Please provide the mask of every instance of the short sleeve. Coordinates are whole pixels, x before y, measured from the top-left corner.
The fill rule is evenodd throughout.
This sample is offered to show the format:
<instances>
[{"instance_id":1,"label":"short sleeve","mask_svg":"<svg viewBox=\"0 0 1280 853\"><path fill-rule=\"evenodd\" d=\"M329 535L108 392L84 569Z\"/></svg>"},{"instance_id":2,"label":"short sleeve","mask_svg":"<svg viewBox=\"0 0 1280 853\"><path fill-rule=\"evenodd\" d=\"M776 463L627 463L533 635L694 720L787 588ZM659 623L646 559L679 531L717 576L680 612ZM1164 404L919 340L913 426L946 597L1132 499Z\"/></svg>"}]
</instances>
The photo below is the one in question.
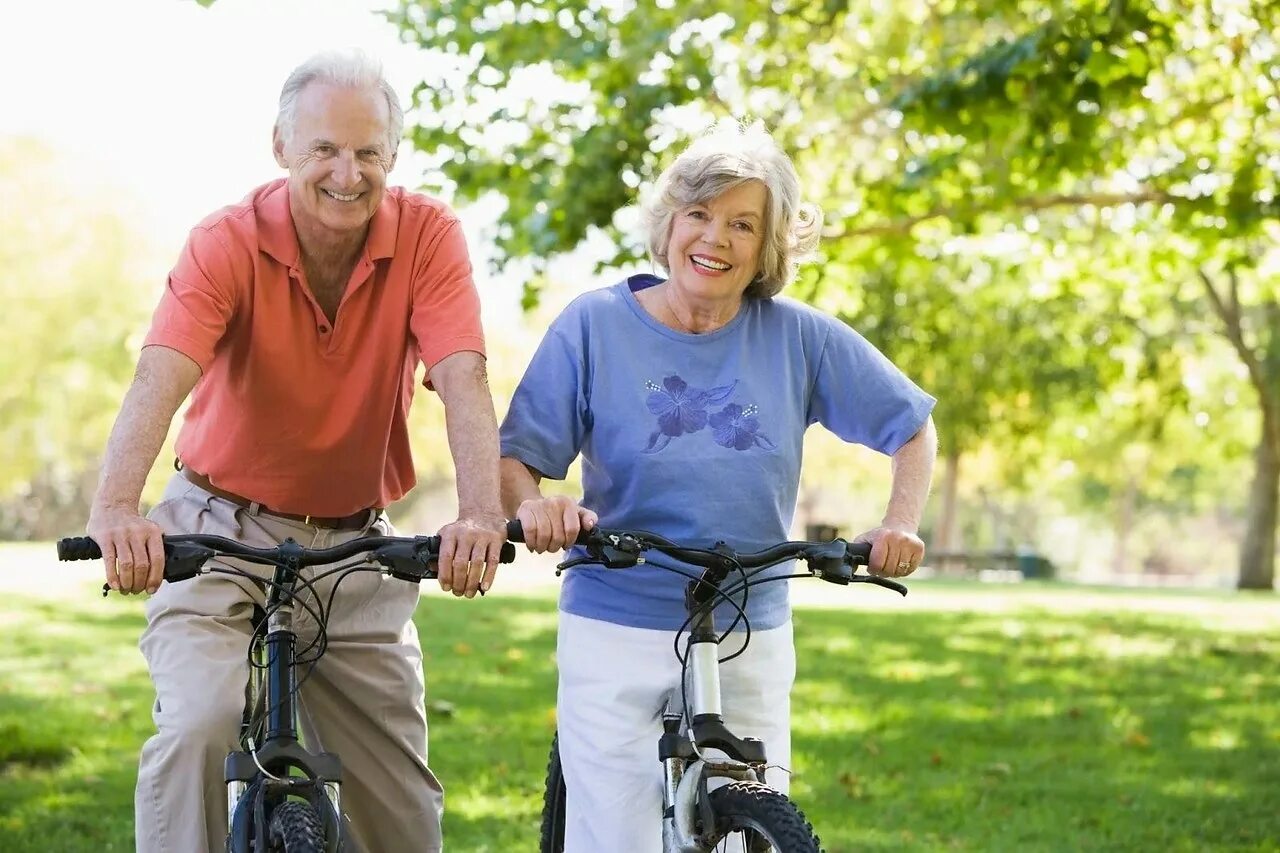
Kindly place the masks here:
<instances>
[{"instance_id":1,"label":"short sleeve","mask_svg":"<svg viewBox=\"0 0 1280 853\"><path fill-rule=\"evenodd\" d=\"M573 345L556 322L541 342L515 392L500 431L502 456L517 459L551 479L563 479L581 449L592 421L586 387L586 359L581 347Z\"/></svg>"},{"instance_id":2,"label":"short sleeve","mask_svg":"<svg viewBox=\"0 0 1280 853\"><path fill-rule=\"evenodd\" d=\"M416 343L419 358L429 372L434 365L449 355L463 351L485 352L479 298L473 279L468 250L458 221L450 216L440 220L433 220L431 226L442 229L437 239L425 241L425 257L414 273L410 328Z\"/></svg>"},{"instance_id":3,"label":"short sleeve","mask_svg":"<svg viewBox=\"0 0 1280 853\"><path fill-rule=\"evenodd\" d=\"M920 389L881 353L858 333L842 323L833 320L819 360L810 401L808 422L821 424L843 440L864 445L891 456L924 426L937 400Z\"/></svg>"},{"instance_id":4,"label":"short sleeve","mask_svg":"<svg viewBox=\"0 0 1280 853\"><path fill-rule=\"evenodd\" d=\"M191 232L176 265L169 274L164 291L158 304L144 346L161 345L181 352L197 363L203 372L207 370L217 345L225 334L236 307L236 295L239 291L238 277L249 273L236 271L231 254L213 229L201 226Z\"/></svg>"}]
</instances>

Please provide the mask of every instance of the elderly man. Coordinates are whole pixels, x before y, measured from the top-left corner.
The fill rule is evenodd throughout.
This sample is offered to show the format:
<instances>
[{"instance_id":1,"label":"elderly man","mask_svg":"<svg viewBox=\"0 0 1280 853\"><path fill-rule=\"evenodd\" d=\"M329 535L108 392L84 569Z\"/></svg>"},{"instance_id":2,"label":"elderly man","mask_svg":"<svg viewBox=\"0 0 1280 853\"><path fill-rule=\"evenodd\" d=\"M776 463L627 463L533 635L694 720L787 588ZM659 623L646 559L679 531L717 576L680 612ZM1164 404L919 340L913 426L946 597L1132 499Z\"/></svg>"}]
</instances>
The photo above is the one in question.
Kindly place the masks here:
<instances>
[{"instance_id":1,"label":"elderly man","mask_svg":"<svg viewBox=\"0 0 1280 853\"><path fill-rule=\"evenodd\" d=\"M290 536L308 547L329 547L357 537L393 533L382 509L415 485L406 422L418 361L445 408L449 446L457 469L458 520L441 528L440 584L467 598L491 585L503 539L495 414L486 381L478 298L460 225L446 204L387 184L404 121L400 105L378 66L359 54L325 54L294 70L283 87L273 141L275 159L289 174L208 217L195 228L170 276L110 440L87 531L102 547L109 586L125 593L151 592L142 646L157 692L154 716L158 731L142 749L135 804L138 850L177 853L223 849L227 817L221 763L236 742L246 680L250 615L263 594L253 582L216 574L163 586L162 533L217 533L255 546L272 547ZM328 623L328 650L300 691L304 735L312 745L340 754L344 767L344 803L357 844L365 850L439 850L442 790L427 764L422 657L412 617L417 588L363 572L342 583ZM191 402L177 442L178 472L147 520L137 513L141 489L177 408L191 394ZM328 598L332 578L317 590Z\"/></svg>"}]
</instances>

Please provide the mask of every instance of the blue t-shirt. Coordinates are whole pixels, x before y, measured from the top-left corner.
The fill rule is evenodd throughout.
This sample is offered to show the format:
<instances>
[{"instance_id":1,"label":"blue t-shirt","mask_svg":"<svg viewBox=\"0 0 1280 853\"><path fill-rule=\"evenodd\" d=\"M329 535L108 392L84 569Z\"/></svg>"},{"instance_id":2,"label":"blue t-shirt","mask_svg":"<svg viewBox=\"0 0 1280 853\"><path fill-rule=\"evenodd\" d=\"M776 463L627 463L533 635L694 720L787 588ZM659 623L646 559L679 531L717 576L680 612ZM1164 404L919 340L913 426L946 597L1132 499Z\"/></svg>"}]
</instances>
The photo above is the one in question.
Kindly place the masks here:
<instances>
[{"instance_id":1,"label":"blue t-shirt","mask_svg":"<svg viewBox=\"0 0 1280 853\"><path fill-rule=\"evenodd\" d=\"M799 486L803 436L810 423L820 423L841 438L891 455L923 426L935 403L861 336L836 319L789 298L748 299L728 325L707 334L685 334L662 325L641 306L633 292L661 282L643 274L576 298L551 325L517 389L501 429L502 456L515 458L551 479L562 479L579 452L583 458L583 505L597 512L602 527L648 530L684 544L709 547L721 540L740 552L760 550L787 540ZM634 627L675 630L686 620L682 595L688 579L657 567L668 564L699 575L701 570L649 551L646 564L622 570L578 566L564 576L559 607L568 613ZM753 629L776 628L789 618L788 580L751 588L746 609ZM736 612L722 605L716 613L717 628L727 628ZM769 573L792 574L795 565L784 564Z\"/></svg>"}]
</instances>

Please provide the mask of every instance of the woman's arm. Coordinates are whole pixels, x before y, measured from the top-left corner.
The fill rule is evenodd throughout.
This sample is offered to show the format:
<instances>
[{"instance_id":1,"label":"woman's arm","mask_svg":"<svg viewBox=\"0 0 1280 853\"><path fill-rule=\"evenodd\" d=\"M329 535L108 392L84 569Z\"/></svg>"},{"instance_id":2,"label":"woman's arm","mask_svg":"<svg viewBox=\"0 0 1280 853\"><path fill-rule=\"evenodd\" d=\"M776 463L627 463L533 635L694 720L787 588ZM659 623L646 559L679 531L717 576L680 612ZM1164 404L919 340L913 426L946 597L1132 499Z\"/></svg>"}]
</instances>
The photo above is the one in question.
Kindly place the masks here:
<instances>
[{"instance_id":1,"label":"woman's arm","mask_svg":"<svg viewBox=\"0 0 1280 853\"><path fill-rule=\"evenodd\" d=\"M543 497L539 485L542 475L519 460L511 457L503 457L500 462L502 504L507 514L520 520L524 530L526 545L534 553L563 550L575 541L581 529L593 529L598 521L597 514L581 506L570 497L563 495Z\"/></svg>"}]
</instances>

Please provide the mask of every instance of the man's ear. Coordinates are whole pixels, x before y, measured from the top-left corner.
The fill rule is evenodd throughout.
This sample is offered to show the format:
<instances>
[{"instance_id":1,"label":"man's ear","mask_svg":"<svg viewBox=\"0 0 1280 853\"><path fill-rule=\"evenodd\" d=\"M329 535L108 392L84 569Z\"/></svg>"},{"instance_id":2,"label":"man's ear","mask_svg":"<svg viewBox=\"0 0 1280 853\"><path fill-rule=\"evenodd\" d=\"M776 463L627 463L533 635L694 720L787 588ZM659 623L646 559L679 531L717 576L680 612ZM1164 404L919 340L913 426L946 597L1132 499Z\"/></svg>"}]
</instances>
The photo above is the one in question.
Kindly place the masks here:
<instances>
[{"instance_id":1,"label":"man's ear","mask_svg":"<svg viewBox=\"0 0 1280 853\"><path fill-rule=\"evenodd\" d=\"M281 168L288 169L288 164L285 158L284 151L284 139L278 124L273 127L272 138L272 147L274 156L277 163Z\"/></svg>"}]
</instances>

